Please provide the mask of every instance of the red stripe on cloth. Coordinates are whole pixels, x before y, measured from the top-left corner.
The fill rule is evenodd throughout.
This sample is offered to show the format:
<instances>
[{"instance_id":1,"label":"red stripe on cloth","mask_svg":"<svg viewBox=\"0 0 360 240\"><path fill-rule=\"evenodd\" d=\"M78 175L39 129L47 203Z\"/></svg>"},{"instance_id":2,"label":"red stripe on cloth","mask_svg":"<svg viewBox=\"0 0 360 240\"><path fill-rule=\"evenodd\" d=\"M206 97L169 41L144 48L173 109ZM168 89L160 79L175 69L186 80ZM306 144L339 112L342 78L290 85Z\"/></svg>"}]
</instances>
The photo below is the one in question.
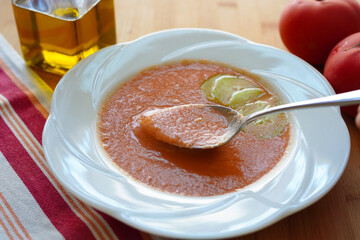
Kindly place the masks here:
<instances>
[{"instance_id":1,"label":"red stripe on cloth","mask_svg":"<svg viewBox=\"0 0 360 240\"><path fill-rule=\"evenodd\" d=\"M0 92L4 97L8 99L14 109L25 124L37 140L38 142L42 143L42 131L46 120L38 110L34 106L25 93L8 77L4 71L0 67Z\"/></svg>"},{"instance_id":2,"label":"red stripe on cloth","mask_svg":"<svg viewBox=\"0 0 360 240\"><path fill-rule=\"evenodd\" d=\"M48 111L42 106L38 100L29 89L25 86L23 82L16 77L16 76L12 71L2 59L0 59L0 67L9 78L27 95L32 103L38 110L43 116L45 118L49 117L48 116Z\"/></svg>"},{"instance_id":3,"label":"red stripe on cloth","mask_svg":"<svg viewBox=\"0 0 360 240\"><path fill-rule=\"evenodd\" d=\"M9 127L17 137L20 141L22 145L26 149L28 153L32 158L48 179L75 213L90 227L90 229L97 237L102 238L111 239L112 232L95 213L92 209L88 207L84 204L78 201L67 193L60 185L49 170L45 163L45 159L41 147L37 141L28 130L22 121L18 117L6 99L0 94L0 103L3 103L0 106L0 111Z\"/></svg>"},{"instance_id":4,"label":"red stripe on cloth","mask_svg":"<svg viewBox=\"0 0 360 240\"><path fill-rule=\"evenodd\" d=\"M139 231L124 224L120 222L114 218L104 213L100 212L99 212L101 215L107 222L113 230L116 235L121 239L128 240L126 239L133 240L144 240L144 239L140 233Z\"/></svg>"},{"instance_id":5,"label":"red stripe on cloth","mask_svg":"<svg viewBox=\"0 0 360 240\"><path fill-rule=\"evenodd\" d=\"M24 183L39 205L45 214L62 235L67 239L95 239L85 223L78 218L62 198L44 174L33 161L16 137L8 127L2 118L0 118L0 135L2 136L0 139L0 150L19 177Z\"/></svg>"}]
</instances>

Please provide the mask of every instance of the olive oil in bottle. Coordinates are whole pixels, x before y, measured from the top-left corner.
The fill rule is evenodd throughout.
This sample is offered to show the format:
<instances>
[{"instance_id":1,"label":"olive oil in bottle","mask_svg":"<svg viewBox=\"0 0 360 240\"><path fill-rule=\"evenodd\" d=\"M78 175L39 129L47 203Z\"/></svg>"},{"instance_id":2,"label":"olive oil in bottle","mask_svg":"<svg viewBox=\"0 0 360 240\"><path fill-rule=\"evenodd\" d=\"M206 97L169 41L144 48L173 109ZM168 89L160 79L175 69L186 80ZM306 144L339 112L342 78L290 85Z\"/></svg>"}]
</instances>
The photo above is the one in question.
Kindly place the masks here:
<instances>
[{"instance_id":1,"label":"olive oil in bottle","mask_svg":"<svg viewBox=\"0 0 360 240\"><path fill-rule=\"evenodd\" d=\"M43 69L46 71L62 75L82 59L102 48L116 43L114 8L114 4L113 0L101 0L96 2L85 11L75 6L48 6L50 1L44 1L41 5L41 0L13 0L13 9L18 31L22 51L26 63L31 66ZM47 12L40 12L40 9L47 9ZM25 4L27 1L31 3Z\"/></svg>"}]
</instances>

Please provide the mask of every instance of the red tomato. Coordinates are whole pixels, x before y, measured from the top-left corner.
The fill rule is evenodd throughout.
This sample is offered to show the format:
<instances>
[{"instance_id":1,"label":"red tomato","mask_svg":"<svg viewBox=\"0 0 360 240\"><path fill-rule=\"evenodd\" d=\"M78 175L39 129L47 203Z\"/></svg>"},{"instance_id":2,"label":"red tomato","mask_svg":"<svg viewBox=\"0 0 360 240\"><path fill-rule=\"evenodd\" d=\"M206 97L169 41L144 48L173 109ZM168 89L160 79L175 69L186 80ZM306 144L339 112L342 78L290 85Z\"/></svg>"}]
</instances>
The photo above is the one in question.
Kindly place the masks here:
<instances>
[{"instance_id":1,"label":"red tomato","mask_svg":"<svg viewBox=\"0 0 360 240\"><path fill-rule=\"evenodd\" d=\"M284 9L280 18L279 27L281 37L284 44L289 51L310 63L316 65L322 65L326 62L327 57L331 50L339 41L353 33L360 31L360 4L355 0L290 0Z\"/></svg>"},{"instance_id":2,"label":"red tomato","mask_svg":"<svg viewBox=\"0 0 360 240\"><path fill-rule=\"evenodd\" d=\"M357 113L359 114L357 114L355 119L355 123L358 129L360 129L360 105L357 110Z\"/></svg>"},{"instance_id":3,"label":"red tomato","mask_svg":"<svg viewBox=\"0 0 360 240\"><path fill-rule=\"evenodd\" d=\"M360 89L360 31L347 37L341 41L334 47L329 56L326 62L324 70L324 75L329 82L337 93ZM344 112L352 116L355 116L357 111L357 106L342 108Z\"/></svg>"}]
</instances>

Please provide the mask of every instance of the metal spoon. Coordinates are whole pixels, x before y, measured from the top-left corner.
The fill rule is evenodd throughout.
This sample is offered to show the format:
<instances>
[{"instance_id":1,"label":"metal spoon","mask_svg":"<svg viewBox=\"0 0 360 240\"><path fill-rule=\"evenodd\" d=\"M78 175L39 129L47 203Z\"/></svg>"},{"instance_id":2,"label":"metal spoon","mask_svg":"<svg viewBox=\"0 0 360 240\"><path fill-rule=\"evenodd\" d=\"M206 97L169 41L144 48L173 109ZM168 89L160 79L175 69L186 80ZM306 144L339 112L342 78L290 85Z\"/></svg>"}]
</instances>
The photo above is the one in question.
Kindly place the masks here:
<instances>
[{"instance_id":1,"label":"metal spoon","mask_svg":"<svg viewBox=\"0 0 360 240\"><path fill-rule=\"evenodd\" d=\"M190 107L205 108L210 108L216 110L228 119L229 126L226 132L222 135L216 137L216 142L213 137L212 140L208 142L202 142L200 146L196 144L192 145L180 146L193 149L208 149L218 147L226 143L231 139L238 133L248 124L253 121L263 116L270 114L287 110L316 107L323 106L342 106L360 104L360 90L353 91L329 96L312 99L296 102L280 105L262 110L248 115L244 117L237 111L228 107L216 105L194 104L189 105Z\"/></svg>"}]
</instances>

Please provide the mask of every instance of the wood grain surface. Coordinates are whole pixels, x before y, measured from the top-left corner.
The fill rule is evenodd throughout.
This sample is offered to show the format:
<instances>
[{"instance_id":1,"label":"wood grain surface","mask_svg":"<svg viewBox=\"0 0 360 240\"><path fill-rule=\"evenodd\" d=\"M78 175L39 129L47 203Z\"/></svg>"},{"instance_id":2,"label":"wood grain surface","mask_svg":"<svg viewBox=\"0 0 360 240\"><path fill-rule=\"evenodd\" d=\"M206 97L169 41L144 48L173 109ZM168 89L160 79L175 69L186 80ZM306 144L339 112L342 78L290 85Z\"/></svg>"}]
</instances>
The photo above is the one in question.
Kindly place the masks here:
<instances>
[{"instance_id":1,"label":"wood grain surface","mask_svg":"<svg viewBox=\"0 0 360 240\"><path fill-rule=\"evenodd\" d=\"M173 28L195 27L217 29L234 33L253 41L269 45L286 50L280 38L278 30L278 22L280 14L287 0L115 0L117 42L125 42L155 31ZM342 239L347 240L360 239L360 131L355 127L353 118L343 116L348 127L351 138L351 152L349 162L342 177L332 190L321 199L311 206L276 223L264 229L249 235L236 238L241 240L264 239L269 240L290 239L294 240L313 239L321 240ZM21 55L19 42L10 0L1 0L0 15L0 32L16 50ZM54 89L60 77L37 71L40 76Z\"/></svg>"}]
</instances>

